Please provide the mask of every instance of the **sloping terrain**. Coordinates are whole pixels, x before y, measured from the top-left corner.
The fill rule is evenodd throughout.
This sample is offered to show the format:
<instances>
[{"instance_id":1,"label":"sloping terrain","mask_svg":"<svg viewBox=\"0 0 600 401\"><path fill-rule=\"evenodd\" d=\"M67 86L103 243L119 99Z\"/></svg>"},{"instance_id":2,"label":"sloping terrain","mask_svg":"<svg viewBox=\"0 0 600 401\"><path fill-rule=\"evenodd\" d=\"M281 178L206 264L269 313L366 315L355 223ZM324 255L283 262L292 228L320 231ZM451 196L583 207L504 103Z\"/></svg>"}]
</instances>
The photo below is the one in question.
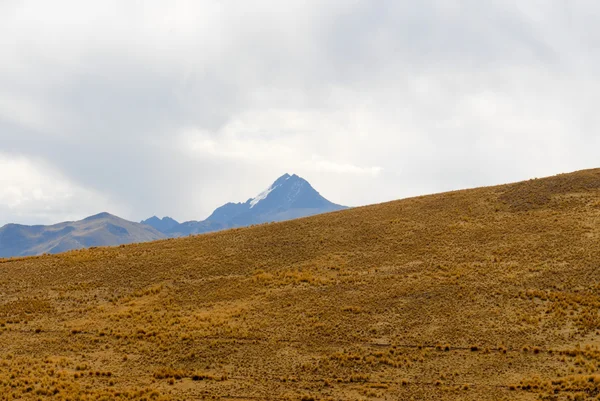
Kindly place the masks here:
<instances>
[{"instance_id":1,"label":"sloping terrain","mask_svg":"<svg viewBox=\"0 0 600 401\"><path fill-rule=\"evenodd\" d=\"M597 400L600 387L600 169L501 186L438 194L277 223L151 243L77 251L0 263L0 399L87 399L186 400L197 399L468 400Z\"/></svg>"},{"instance_id":2,"label":"sloping terrain","mask_svg":"<svg viewBox=\"0 0 600 401\"><path fill-rule=\"evenodd\" d=\"M106 213L101 213L76 222L65 222L49 226L29 226L13 224L9 224L0 228L0 257L35 255L46 253L59 253L74 249L86 248L96 246L111 246L137 242L154 241L165 237L165 235L146 225L128 221Z\"/></svg>"},{"instance_id":3,"label":"sloping terrain","mask_svg":"<svg viewBox=\"0 0 600 401\"><path fill-rule=\"evenodd\" d=\"M190 221L179 224L174 220L167 217L160 219L155 216L141 222L149 225L171 237L178 237L223 230L229 228L243 227L258 224L283 221L334 211L346 209L347 207L332 203L319 194L306 180L296 175L284 174L264 191L243 203L228 203L216 209L205 221Z\"/></svg>"}]
</instances>

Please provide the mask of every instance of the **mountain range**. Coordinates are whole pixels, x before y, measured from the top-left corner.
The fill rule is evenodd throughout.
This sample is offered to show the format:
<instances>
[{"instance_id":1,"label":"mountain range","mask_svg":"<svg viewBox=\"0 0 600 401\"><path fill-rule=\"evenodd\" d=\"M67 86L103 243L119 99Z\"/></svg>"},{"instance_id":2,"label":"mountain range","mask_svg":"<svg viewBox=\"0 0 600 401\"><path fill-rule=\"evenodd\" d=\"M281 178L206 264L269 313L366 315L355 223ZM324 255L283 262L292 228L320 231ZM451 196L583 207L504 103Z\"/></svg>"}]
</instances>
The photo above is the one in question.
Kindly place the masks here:
<instances>
[{"instance_id":1,"label":"mountain range","mask_svg":"<svg viewBox=\"0 0 600 401\"><path fill-rule=\"evenodd\" d=\"M264 191L243 203L228 203L216 209L205 221L189 221L181 223L169 217L159 218L154 216L139 223L132 222L107 213L102 213L74 222L65 222L48 226L39 225L31 226L15 224L8 224L0 228L0 257L36 255L47 253L59 253L71 250L99 246L113 246L130 243L145 242L174 237L180 237L269 222L275 222L340 210L347 207L332 203L323 197L304 179L296 175L284 174Z\"/></svg>"},{"instance_id":2,"label":"mountain range","mask_svg":"<svg viewBox=\"0 0 600 401\"><path fill-rule=\"evenodd\" d=\"M269 222L281 221L344 209L347 207L332 203L323 197L304 179L296 175L285 174L280 177L270 186L255 197L249 199L243 203L228 203L216 209L205 221L191 221L180 223L169 217L159 218L154 216L140 223L148 225L170 237L177 237L214 231L230 228L241 227Z\"/></svg>"},{"instance_id":3,"label":"mountain range","mask_svg":"<svg viewBox=\"0 0 600 401\"><path fill-rule=\"evenodd\" d=\"M101 213L75 222L65 222L48 226L39 225L31 226L12 224L8 224L0 228L0 257L35 255L47 253L59 253L74 249L88 248L95 246L112 246L136 242L146 242L165 238L165 235L149 226L128 221L108 213Z\"/></svg>"}]
</instances>

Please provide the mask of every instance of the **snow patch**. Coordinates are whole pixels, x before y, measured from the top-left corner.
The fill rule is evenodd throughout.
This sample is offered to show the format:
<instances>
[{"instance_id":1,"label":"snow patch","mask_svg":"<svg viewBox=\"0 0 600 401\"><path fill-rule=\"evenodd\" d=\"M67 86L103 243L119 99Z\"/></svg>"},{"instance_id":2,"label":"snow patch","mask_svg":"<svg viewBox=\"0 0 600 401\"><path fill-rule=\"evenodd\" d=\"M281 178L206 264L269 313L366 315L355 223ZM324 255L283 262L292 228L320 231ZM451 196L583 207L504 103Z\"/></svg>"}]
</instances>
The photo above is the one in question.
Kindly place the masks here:
<instances>
[{"instance_id":1,"label":"snow patch","mask_svg":"<svg viewBox=\"0 0 600 401\"><path fill-rule=\"evenodd\" d=\"M254 198L250 200L250 208L252 208L258 204L261 201L267 198L267 197L273 190L277 188L276 186L270 186L269 188L262 192Z\"/></svg>"},{"instance_id":2,"label":"snow patch","mask_svg":"<svg viewBox=\"0 0 600 401\"><path fill-rule=\"evenodd\" d=\"M287 175L281 177L274 183L268 188L255 197L249 200L250 206L250 210L255 206L261 201L267 198L270 193L276 189L280 187L293 176ZM294 186L298 186L297 182Z\"/></svg>"}]
</instances>

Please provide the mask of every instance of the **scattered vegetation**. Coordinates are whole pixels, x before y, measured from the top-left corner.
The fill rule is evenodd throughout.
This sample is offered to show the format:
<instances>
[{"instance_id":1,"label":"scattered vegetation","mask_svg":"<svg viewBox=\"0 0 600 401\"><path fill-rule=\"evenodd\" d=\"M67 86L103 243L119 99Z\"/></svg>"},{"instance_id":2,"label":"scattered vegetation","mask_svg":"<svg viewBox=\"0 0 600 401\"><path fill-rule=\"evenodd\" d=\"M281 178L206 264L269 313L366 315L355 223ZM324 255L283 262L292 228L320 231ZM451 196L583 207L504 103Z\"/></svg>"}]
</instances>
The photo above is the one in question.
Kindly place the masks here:
<instances>
[{"instance_id":1,"label":"scattered vegetation","mask_svg":"<svg viewBox=\"0 0 600 401\"><path fill-rule=\"evenodd\" d=\"M0 400L177 400L204 399L361 400L425 399L436 400L592 400L600 397L600 246L600 170L589 170L521 183L425 196L286 222L151 243L73 251L60 255L0 260Z\"/></svg>"}]
</instances>

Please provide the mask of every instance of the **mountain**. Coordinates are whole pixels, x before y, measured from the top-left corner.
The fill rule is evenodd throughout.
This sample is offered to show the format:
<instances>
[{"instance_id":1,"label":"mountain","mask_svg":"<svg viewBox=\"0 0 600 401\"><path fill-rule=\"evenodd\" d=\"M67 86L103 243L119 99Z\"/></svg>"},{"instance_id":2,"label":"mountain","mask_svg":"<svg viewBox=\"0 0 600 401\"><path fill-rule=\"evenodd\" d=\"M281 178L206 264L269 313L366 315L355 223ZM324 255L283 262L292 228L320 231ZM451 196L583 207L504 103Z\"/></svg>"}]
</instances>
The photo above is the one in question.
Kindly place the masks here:
<instances>
[{"instance_id":1,"label":"mountain","mask_svg":"<svg viewBox=\"0 0 600 401\"><path fill-rule=\"evenodd\" d=\"M109 246L163 239L165 235L149 226L128 221L107 213L102 213L74 222L65 222L49 226L38 225L32 226L9 224L0 228L0 257L35 255L46 253L59 253L74 249L86 248L96 246Z\"/></svg>"},{"instance_id":2,"label":"mountain","mask_svg":"<svg viewBox=\"0 0 600 401\"><path fill-rule=\"evenodd\" d=\"M160 218L154 216L139 223L130 222L108 213L101 213L76 222L65 222L49 226L29 226L14 224L8 224L0 228L0 257L36 255L47 253L59 253L74 249L88 248L95 246L108 246L151 241L171 237L179 237L269 222L288 220L347 208L336 204L322 197L307 181L296 175L286 174L279 178L267 189L244 203L228 203L218 208L205 221L189 221L181 223L169 217Z\"/></svg>"},{"instance_id":3,"label":"mountain","mask_svg":"<svg viewBox=\"0 0 600 401\"><path fill-rule=\"evenodd\" d=\"M319 194L306 180L296 175L284 174L265 190L253 198L249 199L244 203L228 203L218 208L204 221L190 221L164 229L161 228L162 221L157 218L152 218L145 221L166 235L176 237L221 230L229 228L241 227L269 222L277 222L339 210L346 209L346 207L332 203Z\"/></svg>"},{"instance_id":4,"label":"mountain","mask_svg":"<svg viewBox=\"0 0 600 401\"><path fill-rule=\"evenodd\" d=\"M180 223L173 219L167 216L161 219L156 216L151 217L151 218L141 221L141 224L146 224L161 232L167 232L180 224Z\"/></svg>"},{"instance_id":5,"label":"mountain","mask_svg":"<svg viewBox=\"0 0 600 401\"><path fill-rule=\"evenodd\" d=\"M0 399L42 400L326 400L535 401L598 400L600 385L600 169L596 169L510 184L417 197L282 222L163 241L12 260L0 260Z\"/></svg>"}]
</instances>

